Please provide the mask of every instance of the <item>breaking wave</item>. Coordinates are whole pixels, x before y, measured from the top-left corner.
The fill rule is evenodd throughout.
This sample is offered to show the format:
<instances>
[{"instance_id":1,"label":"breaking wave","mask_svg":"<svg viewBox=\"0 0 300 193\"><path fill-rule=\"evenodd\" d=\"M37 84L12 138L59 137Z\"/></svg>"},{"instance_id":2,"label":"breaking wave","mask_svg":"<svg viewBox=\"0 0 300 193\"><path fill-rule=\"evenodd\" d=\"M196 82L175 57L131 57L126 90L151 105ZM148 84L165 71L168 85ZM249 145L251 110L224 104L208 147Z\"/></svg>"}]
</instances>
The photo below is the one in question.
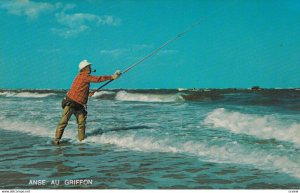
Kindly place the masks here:
<instances>
[{"instance_id":1,"label":"breaking wave","mask_svg":"<svg viewBox=\"0 0 300 193\"><path fill-rule=\"evenodd\" d=\"M101 99L114 100L115 94L117 94L113 91L99 91L95 93L92 97L92 98L97 99Z\"/></svg>"},{"instance_id":2,"label":"breaking wave","mask_svg":"<svg viewBox=\"0 0 300 193\"><path fill-rule=\"evenodd\" d=\"M205 143L193 141L179 142L174 138L174 139L169 138L159 139L149 136L137 136L134 134L121 135L116 133L112 134L105 133L99 136L92 136L86 140L89 142L104 144L112 144L122 148L130 149L135 151L152 152L181 153L200 157L201 160L209 161L217 163L232 163L250 165L263 169L275 169L289 174L298 178L300 178L300 172L299 163L292 160L287 156L275 155L271 152L259 149L251 150L251 151L237 143L233 143L223 144L223 146L215 145L209 145Z\"/></svg>"},{"instance_id":3,"label":"breaking wave","mask_svg":"<svg viewBox=\"0 0 300 193\"><path fill-rule=\"evenodd\" d=\"M116 100L123 101L130 101L149 102L177 102L184 101L184 99L182 97L182 96L175 94L152 94L134 93L129 93L125 91L120 91L116 94L115 98Z\"/></svg>"},{"instance_id":4,"label":"breaking wave","mask_svg":"<svg viewBox=\"0 0 300 193\"><path fill-rule=\"evenodd\" d=\"M259 138L268 139L276 139L276 140L292 142L296 144L300 145L300 124L295 120L279 121L276 115L260 115L244 114L239 112L235 112L229 111L223 108L219 108L208 114L208 116L204 119L205 124L209 124L216 128L224 128L234 133L240 133L254 136Z\"/></svg>"},{"instance_id":5,"label":"breaking wave","mask_svg":"<svg viewBox=\"0 0 300 193\"><path fill-rule=\"evenodd\" d=\"M31 121L33 122L29 122L19 121L17 120L13 121L1 119L0 118L1 128L2 129L10 131L14 131L28 134L33 136L48 137L55 137L50 134L53 134L53 130L49 130L48 126L44 125L37 121L37 122ZM68 138L66 139L72 138L76 139L76 132L70 131L66 131L64 135L64 138ZM55 124L52 129L55 129Z\"/></svg>"},{"instance_id":6,"label":"breaking wave","mask_svg":"<svg viewBox=\"0 0 300 193\"><path fill-rule=\"evenodd\" d=\"M101 97L105 95L113 95L116 93L112 91L99 91L101 92L97 92L91 97L99 98L97 97Z\"/></svg>"},{"instance_id":7,"label":"breaking wave","mask_svg":"<svg viewBox=\"0 0 300 193\"><path fill-rule=\"evenodd\" d=\"M118 147L136 151L149 152L154 152L177 153L190 155L199 157L200 160L218 163L231 163L247 165L251 165L257 168L271 170L277 170L286 173L295 177L300 178L300 170L298 161L290 158L288 155L280 155L272 151L255 148L250 149L236 142L235 141L220 145L210 145L204 142L191 140L185 141L180 141L175 137L170 136L166 137L160 137L154 136L147 132L142 135L140 135L142 131L137 133L131 132L127 133L111 131L113 132L102 133L98 135L91 135L86 138L83 143L110 144ZM13 121L15 122L1 120L1 128L5 128L5 130L15 131L29 134L30 135L50 138L55 137L48 134L53 134L54 130L49 130L46 125L41 124L37 122L27 122ZM64 135L64 138L73 143L77 143L76 137L77 133L77 129L67 129Z\"/></svg>"},{"instance_id":8,"label":"breaking wave","mask_svg":"<svg viewBox=\"0 0 300 193\"><path fill-rule=\"evenodd\" d=\"M3 92L0 92L0 96L5 97L9 97L26 98L42 98L57 95L54 93L46 93L30 92L12 92L7 91Z\"/></svg>"}]
</instances>

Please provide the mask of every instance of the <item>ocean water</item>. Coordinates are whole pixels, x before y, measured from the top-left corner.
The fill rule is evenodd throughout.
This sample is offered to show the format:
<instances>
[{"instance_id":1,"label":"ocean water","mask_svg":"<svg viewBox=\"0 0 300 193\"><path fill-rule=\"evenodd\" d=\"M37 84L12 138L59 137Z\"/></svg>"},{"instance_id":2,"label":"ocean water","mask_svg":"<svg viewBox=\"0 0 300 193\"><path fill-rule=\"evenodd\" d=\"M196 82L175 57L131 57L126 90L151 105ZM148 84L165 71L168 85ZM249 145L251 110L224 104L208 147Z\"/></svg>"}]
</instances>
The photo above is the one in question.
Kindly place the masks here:
<instances>
[{"instance_id":1,"label":"ocean water","mask_svg":"<svg viewBox=\"0 0 300 193\"><path fill-rule=\"evenodd\" d=\"M52 144L57 124L61 116L62 110L60 106L61 100L67 92L63 90L0 90L0 136L0 188L61 189L66 188L123 189L300 189L300 89L273 89L257 91L232 89L216 90L163 90L152 90L108 90L97 92L88 102L87 137L82 143L77 140L77 125L74 115L70 121L63 136L62 144L58 146ZM92 181L92 183L71 183L75 180Z\"/></svg>"}]
</instances>

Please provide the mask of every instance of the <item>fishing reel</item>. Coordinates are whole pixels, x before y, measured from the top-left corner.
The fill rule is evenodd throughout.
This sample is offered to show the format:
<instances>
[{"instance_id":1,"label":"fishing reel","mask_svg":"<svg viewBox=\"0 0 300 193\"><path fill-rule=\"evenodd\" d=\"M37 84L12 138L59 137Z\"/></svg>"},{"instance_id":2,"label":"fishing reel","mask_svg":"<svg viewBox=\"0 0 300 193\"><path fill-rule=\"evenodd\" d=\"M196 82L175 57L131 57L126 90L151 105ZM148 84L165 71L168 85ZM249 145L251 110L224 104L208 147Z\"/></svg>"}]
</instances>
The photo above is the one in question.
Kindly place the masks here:
<instances>
[{"instance_id":1,"label":"fishing reel","mask_svg":"<svg viewBox=\"0 0 300 193\"><path fill-rule=\"evenodd\" d=\"M120 70L118 70L113 74L115 74L120 76L122 73Z\"/></svg>"}]
</instances>

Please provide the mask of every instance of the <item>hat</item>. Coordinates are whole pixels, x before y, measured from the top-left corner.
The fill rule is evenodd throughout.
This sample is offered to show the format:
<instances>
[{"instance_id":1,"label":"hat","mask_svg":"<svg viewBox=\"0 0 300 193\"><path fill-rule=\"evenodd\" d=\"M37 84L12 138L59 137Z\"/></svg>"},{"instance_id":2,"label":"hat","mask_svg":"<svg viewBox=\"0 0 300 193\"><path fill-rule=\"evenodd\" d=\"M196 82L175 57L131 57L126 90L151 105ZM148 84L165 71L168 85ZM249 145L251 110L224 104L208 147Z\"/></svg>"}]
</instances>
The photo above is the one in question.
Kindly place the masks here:
<instances>
[{"instance_id":1,"label":"hat","mask_svg":"<svg viewBox=\"0 0 300 193\"><path fill-rule=\"evenodd\" d=\"M87 66L93 64L91 63L86 60L82 60L79 64L79 70L81 70Z\"/></svg>"}]
</instances>

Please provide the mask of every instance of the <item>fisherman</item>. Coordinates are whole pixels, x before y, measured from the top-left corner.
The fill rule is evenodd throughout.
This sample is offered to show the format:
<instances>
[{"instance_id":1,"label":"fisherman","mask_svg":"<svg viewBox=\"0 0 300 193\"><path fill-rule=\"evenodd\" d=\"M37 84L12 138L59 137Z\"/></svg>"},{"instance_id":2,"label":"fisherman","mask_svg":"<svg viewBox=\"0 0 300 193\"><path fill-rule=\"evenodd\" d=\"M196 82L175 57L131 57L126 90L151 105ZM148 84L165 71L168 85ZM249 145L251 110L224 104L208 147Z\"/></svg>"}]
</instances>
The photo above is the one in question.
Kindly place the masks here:
<instances>
[{"instance_id":1,"label":"fisherman","mask_svg":"<svg viewBox=\"0 0 300 193\"><path fill-rule=\"evenodd\" d=\"M92 82L101 82L109 80L114 80L118 78L121 74L117 72L111 76L90 76L91 70L91 63L86 60L80 61L79 68L80 72L79 73L74 80L70 90L67 95L62 101L62 105L63 111L61 119L56 129L54 144L58 145L65 129L72 114L74 114L77 120L78 128L78 137L79 141L84 140L85 136L85 128L87 115L86 106L88 100L90 84Z\"/></svg>"}]
</instances>

